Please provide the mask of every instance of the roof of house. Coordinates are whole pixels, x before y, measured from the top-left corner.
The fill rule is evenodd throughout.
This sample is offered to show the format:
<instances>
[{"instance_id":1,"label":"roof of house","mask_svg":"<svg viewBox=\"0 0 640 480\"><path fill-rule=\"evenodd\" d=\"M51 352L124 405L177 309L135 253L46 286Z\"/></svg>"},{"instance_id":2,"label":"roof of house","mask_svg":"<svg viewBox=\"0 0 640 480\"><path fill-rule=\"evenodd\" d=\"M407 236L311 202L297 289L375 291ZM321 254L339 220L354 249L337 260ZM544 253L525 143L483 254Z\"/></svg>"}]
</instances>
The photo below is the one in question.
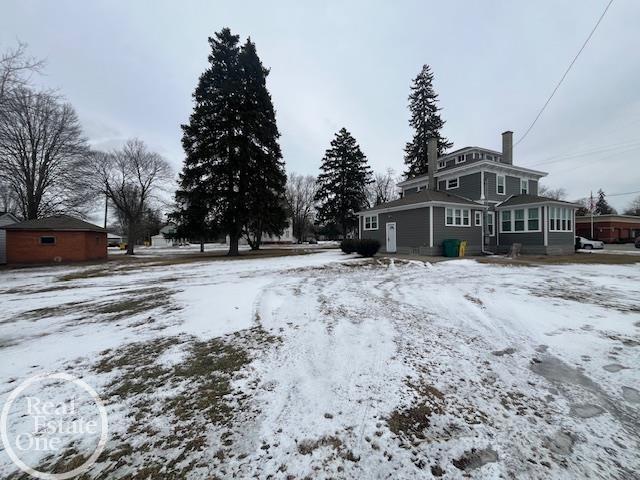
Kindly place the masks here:
<instances>
[{"instance_id":1,"label":"roof of house","mask_svg":"<svg viewBox=\"0 0 640 480\"><path fill-rule=\"evenodd\" d=\"M555 203L564 204L568 206L572 206L577 208L581 206L580 205L570 202L559 200L553 198L535 195L527 194L521 194L517 195L513 195L504 201L496 205L496 207L505 207L523 205L531 204L548 203Z\"/></svg>"},{"instance_id":2,"label":"roof of house","mask_svg":"<svg viewBox=\"0 0 640 480\"><path fill-rule=\"evenodd\" d=\"M368 209L363 210L362 212L366 212L413 205L418 204L431 202L434 203L448 203L470 205L480 208L483 206L462 196L453 195L443 191L423 190L423 191L406 195L400 199L384 203Z\"/></svg>"},{"instance_id":3,"label":"roof of house","mask_svg":"<svg viewBox=\"0 0 640 480\"><path fill-rule=\"evenodd\" d=\"M1 227L7 230L36 230L59 231L83 231L106 232L105 229L93 224L84 221L77 218L66 215L56 215L49 217L25 221Z\"/></svg>"}]
</instances>

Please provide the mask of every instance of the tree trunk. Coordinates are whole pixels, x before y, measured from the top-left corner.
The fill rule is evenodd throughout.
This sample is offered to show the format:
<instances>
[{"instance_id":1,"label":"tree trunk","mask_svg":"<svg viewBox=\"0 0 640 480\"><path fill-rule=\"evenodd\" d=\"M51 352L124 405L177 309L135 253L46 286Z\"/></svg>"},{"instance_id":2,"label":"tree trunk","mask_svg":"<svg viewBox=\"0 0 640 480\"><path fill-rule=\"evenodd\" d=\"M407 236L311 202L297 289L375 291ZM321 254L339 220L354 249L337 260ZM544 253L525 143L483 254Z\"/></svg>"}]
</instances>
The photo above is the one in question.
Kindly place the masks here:
<instances>
[{"instance_id":1,"label":"tree trunk","mask_svg":"<svg viewBox=\"0 0 640 480\"><path fill-rule=\"evenodd\" d=\"M205 249L204 251L204 240L201 240L200 245L200 252L203 253L204 253Z\"/></svg>"},{"instance_id":2,"label":"tree trunk","mask_svg":"<svg viewBox=\"0 0 640 480\"><path fill-rule=\"evenodd\" d=\"M129 255L134 255L134 249L136 238L135 232L135 228L132 221L130 219L128 227L127 250L126 254Z\"/></svg>"},{"instance_id":3,"label":"tree trunk","mask_svg":"<svg viewBox=\"0 0 640 480\"><path fill-rule=\"evenodd\" d=\"M239 254L239 235L235 234L230 234L229 237L229 247L228 256L238 256Z\"/></svg>"}]
</instances>

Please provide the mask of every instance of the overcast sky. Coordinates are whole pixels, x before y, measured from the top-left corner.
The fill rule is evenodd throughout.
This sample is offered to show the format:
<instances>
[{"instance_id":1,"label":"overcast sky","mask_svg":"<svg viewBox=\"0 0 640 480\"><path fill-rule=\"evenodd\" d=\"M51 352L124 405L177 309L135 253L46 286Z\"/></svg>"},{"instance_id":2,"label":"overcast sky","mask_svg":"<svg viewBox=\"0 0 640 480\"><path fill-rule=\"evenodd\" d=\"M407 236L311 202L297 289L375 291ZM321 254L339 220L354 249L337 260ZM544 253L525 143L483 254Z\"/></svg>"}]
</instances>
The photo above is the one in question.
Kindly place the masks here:
<instances>
[{"instance_id":1,"label":"overcast sky","mask_svg":"<svg viewBox=\"0 0 640 480\"><path fill-rule=\"evenodd\" d=\"M179 169L182 161L180 124L186 122L192 108L191 95L207 61L207 37L226 26L243 39L250 35L265 66L272 70L267 82L275 105L287 171L316 174L324 152L335 132L344 126L356 137L374 170L394 169L403 172L403 147L411 135L408 123L407 97L411 80L426 62L432 67L445 125L443 133L459 148L472 145L500 150L502 130L513 130L517 141L534 118L605 7L607 1L467 1L445 2L407 1L258 1L226 2L200 1L63 1L3 0L0 12L0 48L15 45L16 39L28 43L32 55L48 59L45 75L36 80L44 86L58 88L77 109L87 135L96 148L112 148L133 135L141 138ZM602 188L610 194L640 190L640 1L615 0L590 42L536 126L514 151L514 164L550 172L543 184L566 188L571 200ZM623 208L635 195L609 197L614 207Z\"/></svg>"}]
</instances>

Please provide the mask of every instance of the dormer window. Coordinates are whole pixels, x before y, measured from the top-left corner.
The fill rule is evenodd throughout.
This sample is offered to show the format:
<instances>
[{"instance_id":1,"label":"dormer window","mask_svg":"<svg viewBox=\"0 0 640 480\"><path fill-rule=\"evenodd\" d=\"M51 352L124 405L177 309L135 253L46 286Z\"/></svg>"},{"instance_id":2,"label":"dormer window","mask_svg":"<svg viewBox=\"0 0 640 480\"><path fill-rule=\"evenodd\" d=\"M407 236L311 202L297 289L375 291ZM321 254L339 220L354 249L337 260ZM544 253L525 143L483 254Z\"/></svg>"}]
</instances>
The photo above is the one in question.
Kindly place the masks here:
<instances>
[{"instance_id":1,"label":"dormer window","mask_svg":"<svg viewBox=\"0 0 640 480\"><path fill-rule=\"evenodd\" d=\"M464 163L465 161L465 155L458 155L456 158L456 164Z\"/></svg>"},{"instance_id":2,"label":"dormer window","mask_svg":"<svg viewBox=\"0 0 640 480\"><path fill-rule=\"evenodd\" d=\"M528 194L529 192L529 181L526 179L521 179L521 194Z\"/></svg>"},{"instance_id":3,"label":"dormer window","mask_svg":"<svg viewBox=\"0 0 640 480\"><path fill-rule=\"evenodd\" d=\"M446 162L444 161L439 161L438 164L438 169L441 169L446 167Z\"/></svg>"},{"instance_id":4,"label":"dormer window","mask_svg":"<svg viewBox=\"0 0 640 480\"><path fill-rule=\"evenodd\" d=\"M478 160L482 158L482 153L478 152L473 152L473 157L471 157L475 160Z\"/></svg>"},{"instance_id":5,"label":"dormer window","mask_svg":"<svg viewBox=\"0 0 640 480\"><path fill-rule=\"evenodd\" d=\"M487 154L486 157L487 160L492 161L494 160L494 156L489 154Z\"/></svg>"}]
</instances>

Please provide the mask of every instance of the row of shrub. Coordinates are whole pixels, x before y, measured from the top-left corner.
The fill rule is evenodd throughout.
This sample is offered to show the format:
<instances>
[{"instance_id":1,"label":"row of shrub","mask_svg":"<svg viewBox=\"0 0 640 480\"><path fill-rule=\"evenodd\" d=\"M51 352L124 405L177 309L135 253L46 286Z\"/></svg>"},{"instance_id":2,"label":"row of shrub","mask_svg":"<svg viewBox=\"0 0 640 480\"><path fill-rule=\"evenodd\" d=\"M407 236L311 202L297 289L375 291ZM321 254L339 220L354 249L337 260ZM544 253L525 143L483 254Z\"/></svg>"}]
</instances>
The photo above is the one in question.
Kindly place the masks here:
<instances>
[{"instance_id":1,"label":"row of shrub","mask_svg":"<svg viewBox=\"0 0 640 480\"><path fill-rule=\"evenodd\" d=\"M364 257L372 257L377 253L381 246L379 240L369 239L343 239L340 245L342 251L347 254L357 253Z\"/></svg>"}]
</instances>

